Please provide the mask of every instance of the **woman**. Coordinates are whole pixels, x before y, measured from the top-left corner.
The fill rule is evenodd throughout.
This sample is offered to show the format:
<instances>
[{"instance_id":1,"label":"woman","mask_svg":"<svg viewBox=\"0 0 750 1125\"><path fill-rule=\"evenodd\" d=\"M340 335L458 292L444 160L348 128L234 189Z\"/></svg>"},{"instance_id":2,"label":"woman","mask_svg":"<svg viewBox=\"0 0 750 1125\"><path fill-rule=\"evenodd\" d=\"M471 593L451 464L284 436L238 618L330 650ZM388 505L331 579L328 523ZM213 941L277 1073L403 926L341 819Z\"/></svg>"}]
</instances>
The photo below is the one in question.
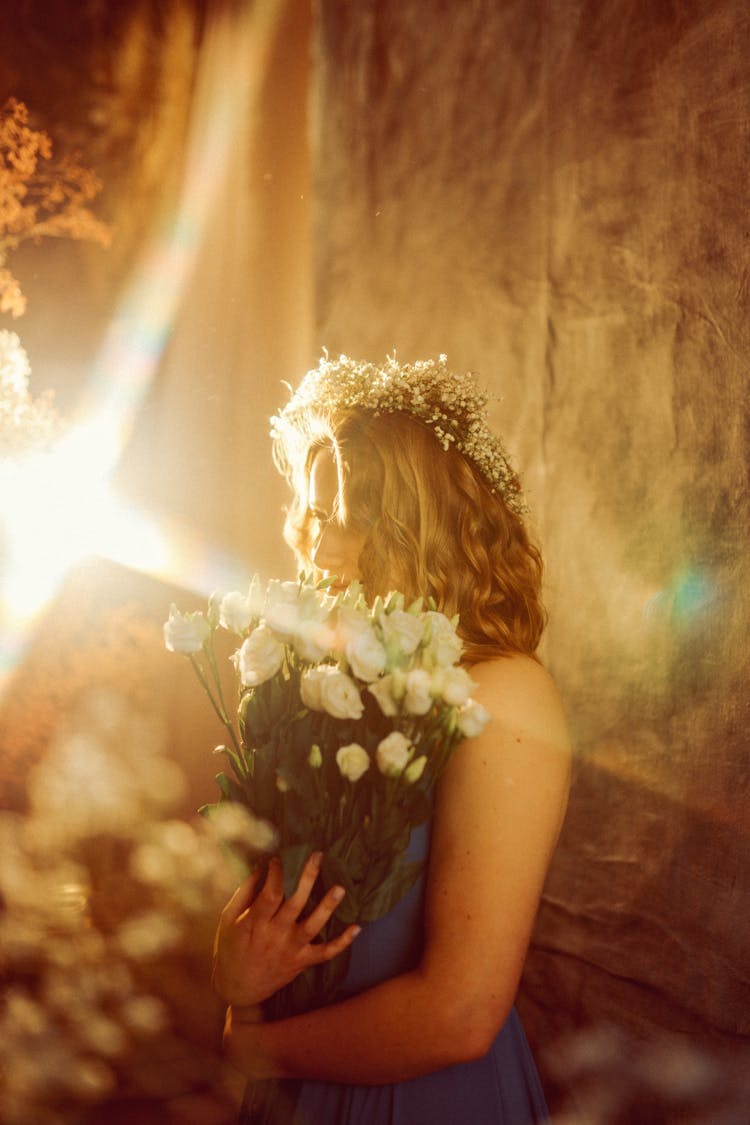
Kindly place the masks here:
<instances>
[{"instance_id":1,"label":"woman","mask_svg":"<svg viewBox=\"0 0 750 1125\"><path fill-rule=\"evenodd\" d=\"M431 825L413 833L409 851L416 857L428 855L425 877L385 918L324 945L314 939L341 899L336 887L306 921L298 921L314 883L320 856L311 856L294 894L285 902L279 866L272 864L262 889L252 875L229 902L218 929L214 981L229 1008L224 1041L230 1058L253 1082L275 1077L296 1122L331 1125L483 1125L499 1121L517 1125L546 1118L544 1098L513 1004L547 868L561 827L569 785L570 749L559 693L535 655L545 621L540 599L541 560L524 527L519 481L485 422L485 400L468 376L455 376L441 359L400 366L393 357L380 367L325 356L274 421L275 458L294 490L284 532L303 570L334 579L334 591L358 578L369 597L398 588L409 598L430 594L445 614L459 614L465 662L477 687L472 694L492 715L481 734L462 743L439 782ZM257 1005L308 965L337 956L351 945L351 963L341 998L325 1008L275 1022L263 1022Z\"/></svg>"}]
</instances>

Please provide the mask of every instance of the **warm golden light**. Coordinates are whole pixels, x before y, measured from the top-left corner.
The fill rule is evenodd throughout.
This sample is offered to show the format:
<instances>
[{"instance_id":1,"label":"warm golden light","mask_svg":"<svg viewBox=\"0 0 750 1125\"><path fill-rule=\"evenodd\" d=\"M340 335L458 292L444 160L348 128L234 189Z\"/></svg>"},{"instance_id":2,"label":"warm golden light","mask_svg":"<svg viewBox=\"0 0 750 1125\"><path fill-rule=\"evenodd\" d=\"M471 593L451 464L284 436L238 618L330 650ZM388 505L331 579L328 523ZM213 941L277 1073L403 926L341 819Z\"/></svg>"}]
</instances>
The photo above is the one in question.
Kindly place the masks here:
<instances>
[{"instance_id":1,"label":"warm golden light","mask_svg":"<svg viewBox=\"0 0 750 1125\"><path fill-rule=\"evenodd\" d=\"M0 470L0 517L6 554L0 579L0 596L7 620L16 622L35 616L51 597L70 567L89 555L102 555L137 569L162 572L168 568L168 545L156 522L119 500L101 468L100 433L83 429L68 435L49 452L31 454L6 463Z\"/></svg>"}]
</instances>

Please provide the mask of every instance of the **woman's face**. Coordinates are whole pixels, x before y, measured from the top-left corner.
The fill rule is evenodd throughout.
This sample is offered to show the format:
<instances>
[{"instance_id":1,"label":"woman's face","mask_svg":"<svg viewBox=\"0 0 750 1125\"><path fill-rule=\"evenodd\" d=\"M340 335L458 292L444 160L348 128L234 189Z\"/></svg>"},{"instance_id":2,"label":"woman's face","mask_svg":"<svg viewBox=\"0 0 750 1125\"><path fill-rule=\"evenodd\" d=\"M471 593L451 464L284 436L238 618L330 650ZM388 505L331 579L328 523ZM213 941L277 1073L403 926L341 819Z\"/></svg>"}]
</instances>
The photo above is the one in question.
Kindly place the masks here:
<instances>
[{"instance_id":1,"label":"woman's face","mask_svg":"<svg viewBox=\"0 0 750 1125\"><path fill-rule=\"evenodd\" d=\"M330 587L332 593L336 593L360 577L359 561L367 534L346 527L344 520L345 510L341 494L337 459L332 449L324 446L315 453L310 468L308 503L312 532L311 561L324 577L335 577L338 581Z\"/></svg>"}]
</instances>

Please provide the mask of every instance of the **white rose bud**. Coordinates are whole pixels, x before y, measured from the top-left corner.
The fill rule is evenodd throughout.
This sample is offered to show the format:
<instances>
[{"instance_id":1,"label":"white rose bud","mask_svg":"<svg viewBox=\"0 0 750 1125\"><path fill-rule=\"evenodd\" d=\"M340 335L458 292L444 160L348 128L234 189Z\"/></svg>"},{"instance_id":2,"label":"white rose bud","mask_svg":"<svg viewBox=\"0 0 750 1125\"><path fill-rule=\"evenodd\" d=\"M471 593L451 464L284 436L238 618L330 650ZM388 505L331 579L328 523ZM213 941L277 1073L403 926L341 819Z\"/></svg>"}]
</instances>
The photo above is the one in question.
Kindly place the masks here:
<instances>
[{"instance_id":1,"label":"white rose bud","mask_svg":"<svg viewBox=\"0 0 750 1125\"><path fill-rule=\"evenodd\" d=\"M251 580L248 591L248 600L253 617L261 617L265 603L266 593L265 587L259 575L256 573Z\"/></svg>"},{"instance_id":2,"label":"white rose bud","mask_svg":"<svg viewBox=\"0 0 750 1125\"><path fill-rule=\"evenodd\" d=\"M375 698L383 714L389 717L395 716L398 712L398 708L397 701L394 695L394 685L392 675L387 675L368 685L368 690Z\"/></svg>"},{"instance_id":3,"label":"white rose bud","mask_svg":"<svg viewBox=\"0 0 750 1125\"><path fill-rule=\"evenodd\" d=\"M385 669L386 661L386 651L370 628L354 636L346 645L345 652L351 669L359 679L369 683L377 679Z\"/></svg>"},{"instance_id":4,"label":"white rose bud","mask_svg":"<svg viewBox=\"0 0 750 1125\"><path fill-rule=\"evenodd\" d=\"M330 667L320 681L320 697L321 709L335 718L358 720L362 715L364 708L359 689L353 680L347 675L334 667Z\"/></svg>"},{"instance_id":5,"label":"white rose bud","mask_svg":"<svg viewBox=\"0 0 750 1125\"><path fill-rule=\"evenodd\" d=\"M165 644L168 650L178 653L191 654L199 652L210 635L210 626L202 613L198 612L183 614L178 611L175 605L171 605L169 617L163 628Z\"/></svg>"},{"instance_id":6,"label":"white rose bud","mask_svg":"<svg viewBox=\"0 0 750 1125\"><path fill-rule=\"evenodd\" d=\"M479 734L491 718L490 714L481 704L469 699L463 707L458 711L457 722L460 732L466 737L473 737Z\"/></svg>"},{"instance_id":7,"label":"white rose bud","mask_svg":"<svg viewBox=\"0 0 750 1125\"><path fill-rule=\"evenodd\" d=\"M303 704L312 710L319 711L323 710L321 699L321 684L326 675L325 666L306 669L301 676L300 685L300 694Z\"/></svg>"},{"instance_id":8,"label":"white rose bud","mask_svg":"<svg viewBox=\"0 0 750 1125\"><path fill-rule=\"evenodd\" d=\"M404 699L404 706L407 712L414 715L424 715L429 711L432 705L432 679L429 673L423 669L414 669L406 674L406 689Z\"/></svg>"},{"instance_id":9,"label":"white rose bud","mask_svg":"<svg viewBox=\"0 0 750 1125\"><path fill-rule=\"evenodd\" d=\"M357 743L352 743L340 748L336 754L336 761L341 774L351 782L355 782L369 769L370 759L365 749Z\"/></svg>"},{"instance_id":10,"label":"white rose bud","mask_svg":"<svg viewBox=\"0 0 750 1125\"><path fill-rule=\"evenodd\" d=\"M263 624L255 628L233 657L242 685L250 687L254 687L272 678L280 669L284 659L284 646L269 627Z\"/></svg>"},{"instance_id":11,"label":"white rose bud","mask_svg":"<svg viewBox=\"0 0 750 1125\"><path fill-rule=\"evenodd\" d=\"M285 640L291 640L297 630L300 620L300 588L295 582L272 580L269 584L265 612L265 618L270 627Z\"/></svg>"},{"instance_id":12,"label":"white rose bud","mask_svg":"<svg viewBox=\"0 0 750 1125\"><path fill-rule=\"evenodd\" d=\"M404 779L409 784L413 784L420 779L424 771L427 761L427 755L422 755L409 763L404 773Z\"/></svg>"},{"instance_id":13,"label":"white rose bud","mask_svg":"<svg viewBox=\"0 0 750 1125\"><path fill-rule=\"evenodd\" d=\"M212 629L216 628L220 623L220 609L222 598L221 594L215 592L210 595L208 603L207 617L209 625Z\"/></svg>"},{"instance_id":14,"label":"white rose bud","mask_svg":"<svg viewBox=\"0 0 750 1125\"><path fill-rule=\"evenodd\" d=\"M467 671L459 666L453 666L442 670L437 675L437 686L442 699L450 705L460 707L467 701L473 689L476 685Z\"/></svg>"},{"instance_id":15,"label":"white rose bud","mask_svg":"<svg viewBox=\"0 0 750 1125\"><path fill-rule=\"evenodd\" d=\"M224 595L220 602L219 617L220 624L229 631L241 635L248 628L253 617L253 610L251 605L250 598L237 591L233 591Z\"/></svg>"},{"instance_id":16,"label":"white rose bud","mask_svg":"<svg viewBox=\"0 0 750 1125\"><path fill-rule=\"evenodd\" d=\"M424 619L397 608L392 612L381 617L380 622L387 646L396 648L401 654L410 655L415 652L424 635L425 629Z\"/></svg>"},{"instance_id":17,"label":"white rose bud","mask_svg":"<svg viewBox=\"0 0 750 1125\"><path fill-rule=\"evenodd\" d=\"M317 744L312 744L308 757L308 762L312 769L319 769L322 765L322 754L320 746Z\"/></svg>"},{"instance_id":18,"label":"white rose bud","mask_svg":"<svg viewBox=\"0 0 750 1125\"><path fill-rule=\"evenodd\" d=\"M456 663L460 657L462 649L462 643L456 632L452 623L444 614L434 611L428 611L427 616L430 623L430 640L426 650L430 657L438 667L446 667Z\"/></svg>"},{"instance_id":19,"label":"white rose bud","mask_svg":"<svg viewBox=\"0 0 750 1125\"><path fill-rule=\"evenodd\" d=\"M413 747L407 738L400 732L394 731L379 743L376 753L378 767L383 774L391 777L400 775L408 764L413 752Z\"/></svg>"}]
</instances>

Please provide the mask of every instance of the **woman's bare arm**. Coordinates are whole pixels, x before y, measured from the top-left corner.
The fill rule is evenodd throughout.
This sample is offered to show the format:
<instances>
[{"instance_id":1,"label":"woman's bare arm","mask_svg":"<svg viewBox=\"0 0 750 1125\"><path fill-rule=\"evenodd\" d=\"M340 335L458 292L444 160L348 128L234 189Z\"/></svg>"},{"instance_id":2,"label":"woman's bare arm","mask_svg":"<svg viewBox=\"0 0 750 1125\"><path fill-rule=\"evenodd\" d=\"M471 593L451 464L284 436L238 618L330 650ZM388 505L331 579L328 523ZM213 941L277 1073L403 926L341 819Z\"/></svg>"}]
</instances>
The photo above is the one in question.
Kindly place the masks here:
<instances>
[{"instance_id":1,"label":"woman's bare arm","mask_svg":"<svg viewBox=\"0 0 750 1125\"><path fill-rule=\"evenodd\" d=\"M484 1054L507 1016L515 996L545 876L564 816L569 782L570 753L567 729L559 696L548 674L534 660L516 655L475 666L471 672L478 685L474 695L493 715L483 733L461 745L441 780L435 810L427 886L425 947L419 966L340 1003L313 1012L272 1023L244 1023L240 1012L229 1016L224 1040L230 1059L250 1077L278 1076L370 1084L398 1081Z\"/></svg>"}]
</instances>

